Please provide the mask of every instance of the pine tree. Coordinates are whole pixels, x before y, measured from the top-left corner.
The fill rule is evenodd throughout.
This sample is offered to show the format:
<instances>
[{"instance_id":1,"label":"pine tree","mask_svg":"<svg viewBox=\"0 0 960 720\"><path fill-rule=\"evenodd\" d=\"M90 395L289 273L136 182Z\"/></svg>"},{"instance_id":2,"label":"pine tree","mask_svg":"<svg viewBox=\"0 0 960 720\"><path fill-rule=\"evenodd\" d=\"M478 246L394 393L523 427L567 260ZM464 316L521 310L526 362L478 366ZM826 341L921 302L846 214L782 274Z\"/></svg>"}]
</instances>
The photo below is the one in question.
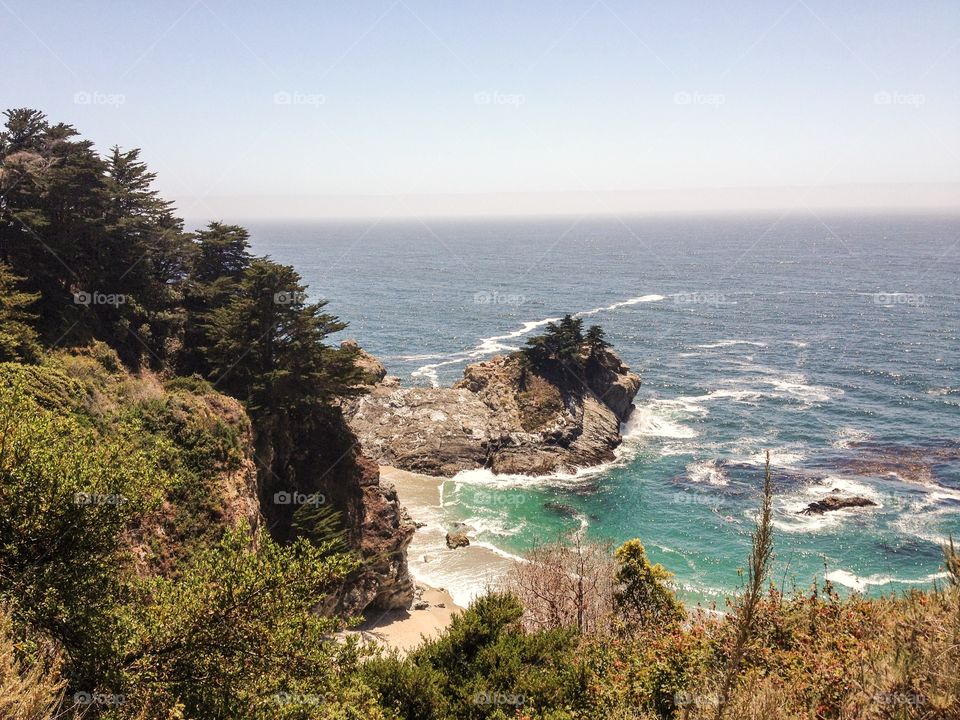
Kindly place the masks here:
<instances>
[{"instance_id":1,"label":"pine tree","mask_svg":"<svg viewBox=\"0 0 960 720\"><path fill-rule=\"evenodd\" d=\"M208 326L212 312L225 306L237 292L240 279L252 260L249 250L249 234L243 227L212 222L203 230L198 230L193 237L191 258L192 266L185 288L183 303L186 315L181 348L176 359L178 370L184 374L197 373L204 376L210 376L212 372L209 354L212 343Z\"/></svg>"},{"instance_id":2,"label":"pine tree","mask_svg":"<svg viewBox=\"0 0 960 720\"><path fill-rule=\"evenodd\" d=\"M610 343L605 340L605 332L600 325L591 325L585 336L585 342L588 348L591 359L606 348L610 347Z\"/></svg>"},{"instance_id":3,"label":"pine tree","mask_svg":"<svg viewBox=\"0 0 960 720\"><path fill-rule=\"evenodd\" d=\"M347 325L324 311L325 301L309 304L305 302L305 289L298 274L291 267L256 258L245 272L231 301L210 314L207 329L212 343L209 353L214 383L244 401L255 416L303 406L324 405L336 396L354 394L360 382L360 371L355 367L352 354L324 345L326 336L344 329Z\"/></svg>"}]
</instances>

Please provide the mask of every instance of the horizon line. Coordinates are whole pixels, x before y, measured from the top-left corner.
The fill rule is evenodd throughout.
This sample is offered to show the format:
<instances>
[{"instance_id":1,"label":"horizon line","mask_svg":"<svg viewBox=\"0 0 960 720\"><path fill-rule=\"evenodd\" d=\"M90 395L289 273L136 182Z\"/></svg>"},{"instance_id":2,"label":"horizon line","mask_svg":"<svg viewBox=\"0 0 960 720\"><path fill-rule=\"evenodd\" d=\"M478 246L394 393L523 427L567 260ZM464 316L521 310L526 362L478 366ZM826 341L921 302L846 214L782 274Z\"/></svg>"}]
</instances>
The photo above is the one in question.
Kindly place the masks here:
<instances>
[{"instance_id":1,"label":"horizon line","mask_svg":"<svg viewBox=\"0 0 960 720\"><path fill-rule=\"evenodd\" d=\"M669 188L635 190L382 194L289 194L175 195L171 197L179 215L185 218L240 218L244 220L379 220L532 218L595 217L752 213L833 212L883 214L907 214L911 213L960 214L960 183L877 184L700 188L693 190Z\"/></svg>"}]
</instances>

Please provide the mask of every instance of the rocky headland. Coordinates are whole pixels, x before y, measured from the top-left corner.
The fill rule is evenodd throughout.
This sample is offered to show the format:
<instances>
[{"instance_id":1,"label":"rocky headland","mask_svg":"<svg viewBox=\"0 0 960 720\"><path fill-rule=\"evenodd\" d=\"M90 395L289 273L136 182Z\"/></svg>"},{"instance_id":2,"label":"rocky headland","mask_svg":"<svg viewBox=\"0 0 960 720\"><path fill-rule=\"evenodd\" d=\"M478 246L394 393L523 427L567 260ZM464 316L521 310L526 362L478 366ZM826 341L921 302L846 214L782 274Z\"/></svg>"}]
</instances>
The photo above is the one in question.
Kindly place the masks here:
<instances>
[{"instance_id":1,"label":"rocky headland","mask_svg":"<svg viewBox=\"0 0 960 720\"><path fill-rule=\"evenodd\" d=\"M532 365L523 353L515 353L472 364L465 369L463 378L450 387L404 387L373 357L359 350L369 385L369 393L348 402L343 411L350 427L359 439L366 454L378 463L422 474L450 477L463 470L486 468L497 474L546 475L610 462L622 439L619 426L629 418L641 381L609 347L583 348L575 361Z\"/></svg>"}]
</instances>

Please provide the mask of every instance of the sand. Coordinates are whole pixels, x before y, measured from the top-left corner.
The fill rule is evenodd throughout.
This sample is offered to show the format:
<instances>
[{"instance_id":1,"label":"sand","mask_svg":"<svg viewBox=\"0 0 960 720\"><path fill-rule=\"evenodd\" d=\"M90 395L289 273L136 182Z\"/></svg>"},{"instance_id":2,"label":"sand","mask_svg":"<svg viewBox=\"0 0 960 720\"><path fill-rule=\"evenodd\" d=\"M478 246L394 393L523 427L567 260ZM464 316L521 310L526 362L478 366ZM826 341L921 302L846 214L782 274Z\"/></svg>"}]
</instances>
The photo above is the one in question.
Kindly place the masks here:
<instances>
[{"instance_id":1,"label":"sand","mask_svg":"<svg viewBox=\"0 0 960 720\"><path fill-rule=\"evenodd\" d=\"M448 522L443 513L441 489L445 479L408 472L387 466L381 466L381 482L394 483L401 503L407 508L413 520L421 523L408 549L408 566L418 588L419 600L429 604L425 609L411 609L385 612L368 617L365 623L354 630L367 642L375 642L398 650L404 654L415 648L426 638L436 637L450 624L453 615L468 605L471 599L493 585L513 563L512 559L476 544L454 550L447 548L445 542Z\"/></svg>"},{"instance_id":2,"label":"sand","mask_svg":"<svg viewBox=\"0 0 960 720\"><path fill-rule=\"evenodd\" d=\"M454 550L446 547L446 535L454 523L451 515L454 484L448 479L416 474L386 466L381 466L381 481L395 484L401 504L406 507L412 519L420 525L408 549L408 564L411 574L424 584L448 590L455 602L465 608L471 600L497 584L514 563L514 558L477 539L467 518L465 530L471 545ZM445 497L441 497L441 485L444 489Z\"/></svg>"},{"instance_id":3,"label":"sand","mask_svg":"<svg viewBox=\"0 0 960 720\"><path fill-rule=\"evenodd\" d=\"M368 618L364 623L352 631L360 634L364 642L381 644L399 651L402 656L419 646L424 640L437 637L451 622L453 615L462 610L453 600L447 591L419 584L422 589L421 600L430 603L426 609L419 610L415 609L387 611Z\"/></svg>"}]
</instances>

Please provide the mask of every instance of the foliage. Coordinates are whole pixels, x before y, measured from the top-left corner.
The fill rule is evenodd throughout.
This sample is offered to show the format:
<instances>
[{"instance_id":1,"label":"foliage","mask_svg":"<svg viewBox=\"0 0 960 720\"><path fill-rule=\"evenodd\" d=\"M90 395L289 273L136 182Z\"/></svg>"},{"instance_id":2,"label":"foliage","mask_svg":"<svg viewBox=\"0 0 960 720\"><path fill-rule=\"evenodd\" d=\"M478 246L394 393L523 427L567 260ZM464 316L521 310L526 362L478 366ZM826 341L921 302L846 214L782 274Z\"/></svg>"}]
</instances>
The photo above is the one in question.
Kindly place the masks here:
<instances>
[{"instance_id":1,"label":"foliage","mask_svg":"<svg viewBox=\"0 0 960 720\"><path fill-rule=\"evenodd\" d=\"M526 554L523 560L514 562L503 583L504 588L517 596L524 608L523 625L532 630L575 627L581 632L611 631L614 621L615 567L609 545L589 543L578 533L571 539L562 539L556 543L537 545Z\"/></svg>"},{"instance_id":2,"label":"foliage","mask_svg":"<svg viewBox=\"0 0 960 720\"><path fill-rule=\"evenodd\" d=\"M176 580L154 578L143 580L126 612L135 638L124 651L125 694L160 716L181 703L189 716L243 718L276 717L280 698L284 713L308 712L315 704L337 703L349 679L342 676L358 661L356 646L336 643L329 637L342 623L311 612L315 603L356 565L344 555L330 556L325 549L300 541L284 549L265 536L258 538L256 550L251 550L251 538L246 532L230 532L217 545L200 551Z\"/></svg>"},{"instance_id":3,"label":"foliage","mask_svg":"<svg viewBox=\"0 0 960 720\"><path fill-rule=\"evenodd\" d=\"M594 357L603 350L610 347L610 343L606 341L606 337L605 332L601 326L597 325L591 325L583 338L588 349L590 357Z\"/></svg>"},{"instance_id":4,"label":"foliage","mask_svg":"<svg viewBox=\"0 0 960 720\"><path fill-rule=\"evenodd\" d=\"M133 449L132 431L122 429L110 437L102 437L72 418L44 410L18 387L0 388L0 600L7 604L15 622L49 637L63 648L69 660L66 671L72 680L80 683L111 676L121 631L116 610L123 594L124 549L120 534L157 501L158 471L150 454Z\"/></svg>"},{"instance_id":5,"label":"foliage","mask_svg":"<svg viewBox=\"0 0 960 720\"><path fill-rule=\"evenodd\" d=\"M52 644L41 639L37 642L18 642L9 612L0 606L0 716L8 720L46 720L51 718L59 705L65 684L59 673L62 659Z\"/></svg>"},{"instance_id":6,"label":"foliage","mask_svg":"<svg viewBox=\"0 0 960 720\"><path fill-rule=\"evenodd\" d=\"M584 340L582 329L583 321L567 313L558 323L549 322L543 335L534 336L528 340L523 352L535 368L541 369L552 363L558 363L563 367L580 366L582 362L580 355Z\"/></svg>"},{"instance_id":7,"label":"foliage","mask_svg":"<svg viewBox=\"0 0 960 720\"><path fill-rule=\"evenodd\" d=\"M328 402L332 397L355 392L360 379L354 366L355 353L324 346L325 337L346 325L322 310L325 303L306 304L304 287L294 269L249 254L249 235L243 227L214 222L193 235L185 233L169 202L162 200L152 186L156 177L139 158L139 151L114 148L103 158L70 125L51 125L42 113L27 109L8 110L6 127L0 138L0 360L35 356L33 321L46 345L82 346L97 338L111 345L128 365L174 366L183 374L199 373L256 409L271 412L286 403L306 405ZM24 309L33 304L34 317Z\"/></svg>"},{"instance_id":8,"label":"foliage","mask_svg":"<svg viewBox=\"0 0 960 720\"><path fill-rule=\"evenodd\" d=\"M138 159L138 150L123 152L116 148L104 159L95 152L92 142L78 139L77 131L69 125L49 123L42 113L27 109L8 110L6 128L0 135L0 259L26 278L25 292L38 296L35 305L40 335L45 343L85 344L92 338L107 340L127 361L136 362L145 356L150 362L165 355L167 340L177 334L181 319L176 309L190 257L190 242L167 202L160 199L151 187L154 177Z\"/></svg>"},{"instance_id":9,"label":"foliage","mask_svg":"<svg viewBox=\"0 0 960 720\"><path fill-rule=\"evenodd\" d=\"M179 553L175 573L140 577L128 547L163 501L173 498L186 523L202 521L204 512L176 494L190 484L209 493L215 476L244 457L238 442L244 426L224 422L212 402L234 402L177 390L157 399L126 401L94 423L87 413L85 385L52 367L5 364L0 392L0 595L22 649L8 672L11 690L36 686L31 696L24 688L9 716L29 717L30 707L61 687L54 659L62 656L62 674L69 685L63 709L86 717L337 718L379 716L373 695L357 681L358 647L331 640L342 621L317 615L314 609L358 563L322 535L281 547L266 536L253 537L243 526L220 537L202 533L225 527L221 521L196 530L192 553ZM73 706L73 697L115 699L119 704ZM126 375L114 392L121 397L141 380ZM170 527L165 536L188 548L191 538ZM45 387L68 388L59 395Z\"/></svg>"},{"instance_id":10,"label":"foliage","mask_svg":"<svg viewBox=\"0 0 960 720\"><path fill-rule=\"evenodd\" d=\"M34 360L38 357L40 349L37 339L37 334L30 323L36 318L26 309L39 299L39 294L19 291L16 287L25 279L13 274L9 266L0 262L0 361L11 361Z\"/></svg>"},{"instance_id":11,"label":"foliage","mask_svg":"<svg viewBox=\"0 0 960 720\"><path fill-rule=\"evenodd\" d=\"M236 292L228 303L210 314L208 329L212 344L210 354L216 385L244 400L253 414L274 415L281 409L324 404L334 397L355 394L362 378L351 353L324 346L323 338L346 327L333 316L323 312L325 302L305 304L305 289L293 268L255 259L244 273Z\"/></svg>"},{"instance_id":12,"label":"foliage","mask_svg":"<svg viewBox=\"0 0 960 720\"><path fill-rule=\"evenodd\" d=\"M390 655L364 663L363 672L366 681L380 694L382 705L400 719L513 717L515 709L526 713L538 712L537 708L562 708L582 705L586 688L586 673L574 655L578 638L572 628L528 633L522 630L519 621L522 611L520 603L512 595L492 593L477 599L466 612L455 617L449 629L437 640L427 642L405 660Z\"/></svg>"},{"instance_id":13,"label":"foliage","mask_svg":"<svg viewBox=\"0 0 960 720\"><path fill-rule=\"evenodd\" d=\"M752 536L752 543L748 569L747 586L736 613L734 638L725 665L717 702L715 718L719 720L724 716L733 689L739 678L741 665L754 632L765 582L772 560L772 528L771 524L773 485L770 467L770 456L767 450L762 502L756 528Z\"/></svg>"},{"instance_id":14,"label":"foliage","mask_svg":"<svg viewBox=\"0 0 960 720\"><path fill-rule=\"evenodd\" d=\"M636 623L642 626L666 628L683 620L686 616L683 607L671 590L668 584L672 574L659 564L651 564L639 539L632 539L616 549L615 558L618 565L615 578L618 585L614 594L616 605L626 623Z\"/></svg>"}]
</instances>

